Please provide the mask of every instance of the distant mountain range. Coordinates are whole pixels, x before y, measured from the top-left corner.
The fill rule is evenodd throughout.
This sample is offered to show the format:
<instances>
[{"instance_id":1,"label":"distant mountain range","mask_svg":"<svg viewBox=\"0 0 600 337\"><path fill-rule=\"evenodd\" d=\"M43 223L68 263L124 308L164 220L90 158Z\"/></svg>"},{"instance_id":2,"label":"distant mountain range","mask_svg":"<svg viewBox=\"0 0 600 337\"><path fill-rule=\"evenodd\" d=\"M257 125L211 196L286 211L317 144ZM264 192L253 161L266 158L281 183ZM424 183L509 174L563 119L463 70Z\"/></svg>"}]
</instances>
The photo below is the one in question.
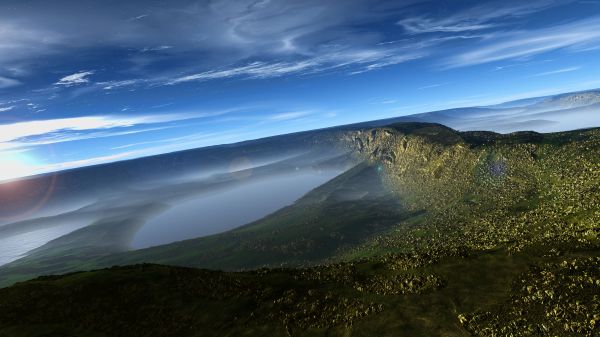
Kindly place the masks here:
<instances>
[{"instance_id":1,"label":"distant mountain range","mask_svg":"<svg viewBox=\"0 0 600 337\"><path fill-rule=\"evenodd\" d=\"M75 180L82 179L105 188L109 187L102 181L85 179L85 174L98 178L97 171L109 173L111 182L120 184L130 180L141 181L159 176L161 180L165 174L176 175L182 174L186 171L213 169L228 162L228 156L240 156L233 149L241 149L251 156L256 156L257 160L264 160L285 153L293 153L303 147L307 139L312 139L314 132L337 130L348 130L367 127L378 127L400 122L418 122L442 124L459 131L491 131L501 133L521 131L550 132L566 131L600 126L600 89L591 90L517 100L495 105L449 109L338 126L320 130L305 131L287 135L271 137L237 143L189 150L84 168L67 170L60 174ZM0 201L0 217L2 214L1 205L6 203ZM46 174L41 177L47 177L53 174ZM37 179L34 177L21 180ZM73 180L72 185L79 184Z\"/></svg>"},{"instance_id":2,"label":"distant mountain range","mask_svg":"<svg viewBox=\"0 0 600 337\"><path fill-rule=\"evenodd\" d=\"M520 131L553 132L600 126L600 89L569 93L557 95L523 99L490 106L457 108L417 114L363 123L358 125L381 126L397 122L405 122L410 121L419 122L440 123L457 130L466 131L484 130L505 133Z\"/></svg>"}]
</instances>

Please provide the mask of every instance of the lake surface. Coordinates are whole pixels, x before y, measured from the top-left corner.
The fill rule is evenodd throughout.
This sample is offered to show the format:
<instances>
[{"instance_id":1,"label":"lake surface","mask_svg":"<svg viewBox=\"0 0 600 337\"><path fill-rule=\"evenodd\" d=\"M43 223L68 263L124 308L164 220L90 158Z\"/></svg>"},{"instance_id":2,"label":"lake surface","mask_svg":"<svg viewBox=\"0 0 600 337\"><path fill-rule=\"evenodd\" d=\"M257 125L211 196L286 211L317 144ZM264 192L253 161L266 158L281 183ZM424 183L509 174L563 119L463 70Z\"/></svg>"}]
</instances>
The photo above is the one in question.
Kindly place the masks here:
<instances>
[{"instance_id":1,"label":"lake surface","mask_svg":"<svg viewBox=\"0 0 600 337\"><path fill-rule=\"evenodd\" d=\"M260 219L267 215L292 203L314 188L328 181L342 172L338 170L321 171L311 170L305 170L297 172L285 174L263 179L241 182L237 185L228 189L214 192L181 202L146 223L135 235L131 245L135 250L214 234L226 231Z\"/></svg>"},{"instance_id":2,"label":"lake surface","mask_svg":"<svg viewBox=\"0 0 600 337\"><path fill-rule=\"evenodd\" d=\"M74 221L49 228L41 229L28 232L7 237L8 238L0 238L0 266L16 260L26 255L26 253L43 245L50 241L60 237L80 228L84 227L90 223L86 221Z\"/></svg>"}]
</instances>

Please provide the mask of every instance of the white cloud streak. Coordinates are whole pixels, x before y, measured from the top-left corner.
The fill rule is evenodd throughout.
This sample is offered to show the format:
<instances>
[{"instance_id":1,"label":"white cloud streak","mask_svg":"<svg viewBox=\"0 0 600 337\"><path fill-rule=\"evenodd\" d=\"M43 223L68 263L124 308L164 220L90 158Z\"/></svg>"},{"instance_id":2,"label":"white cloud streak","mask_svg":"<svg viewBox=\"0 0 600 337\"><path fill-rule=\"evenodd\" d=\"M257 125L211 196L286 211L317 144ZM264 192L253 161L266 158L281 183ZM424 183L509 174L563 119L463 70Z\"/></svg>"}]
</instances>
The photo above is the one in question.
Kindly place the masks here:
<instances>
[{"instance_id":1,"label":"white cloud streak","mask_svg":"<svg viewBox=\"0 0 600 337\"><path fill-rule=\"evenodd\" d=\"M95 71L80 71L80 72L69 75L62 78L57 82L54 85L71 86L83 84L89 83L91 81L87 78L95 73L93 72Z\"/></svg>"},{"instance_id":2,"label":"white cloud streak","mask_svg":"<svg viewBox=\"0 0 600 337\"><path fill-rule=\"evenodd\" d=\"M528 57L543 53L567 48L572 51L576 51L580 48L586 48L592 46L600 45L600 16L594 18L537 30L500 33L495 34L493 38L488 39L483 44L468 51L449 58L446 62L446 66L450 68L474 65L516 58Z\"/></svg>"},{"instance_id":3,"label":"white cloud streak","mask_svg":"<svg viewBox=\"0 0 600 337\"><path fill-rule=\"evenodd\" d=\"M130 87L138 85L147 82L147 81L140 79L130 79L128 80L111 81L107 82L101 82L95 83L99 86L104 90L112 90L124 87Z\"/></svg>"},{"instance_id":4,"label":"white cloud streak","mask_svg":"<svg viewBox=\"0 0 600 337\"><path fill-rule=\"evenodd\" d=\"M92 116L69 118L45 120L26 121L0 125L0 151L22 147L47 144L92 138L128 134L149 131L148 129L140 130L132 130L127 128L143 125L157 124L196 118L202 115L186 114L171 114L166 115L126 116ZM92 131L108 130L112 132L99 134ZM92 133L83 135L77 132L87 132L93 132ZM149 130L156 130L155 127Z\"/></svg>"},{"instance_id":5,"label":"white cloud streak","mask_svg":"<svg viewBox=\"0 0 600 337\"><path fill-rule=\"evenodd\" d=\"M447 85L450 83L435 83L437 84L433 84L424 86L417 88L417 90L423 90L435 88Z\"/></svg>"},{"instance_id":6,"label":"white cloud streak","mask_svg":"<svg viewBox=\"0 0 600 337\"><path fill-rule=\"evenodd\" d=\"M389 48L350 50L338 50L322 53L321 55L295 61L285 62L254 62L241 66L209 71L180 77L166 81L165 84L170 85L193 81L202 81L238 77L243 77L253 79L261 79L278 77L293 74L309 74L348 67L358 67L358 70L350 71L351 75L379 69L384 67L414 60L425 56L425 51L410 51L411 48L404 47L400 48Z\"/></svg>"},{"instance_id":7,"label":"white cloud streak","mask_svg":"<svg viewBox=\"0 0 600 337\"><path fill-rule=\"evenodd\" d=\"M254 62L250 64L243 66L220 70L209 71L177 78L167 82L170 85L192 81L197 81L245 76L251 78L265 78L276 77L291 73L302 71L315 66L316 62L306 61L303 61L295 63L290 62L278 63Z\"/></svg>"},{"instance_id":8,"label":"white cloud streak","mask_svg":"<svg viewBox=\"0 0 600 337\"><path fill-rule=\"evenodd\" d=\"M127 19L129 20L126 21L135 21L140 20L149 16L150 15L144 14L140 15Z\"/></svg>"},{"instance_id":9,"label":"white cloud streak","mask_svg":"<svg viewBox=\"0 0 600 337\"><path fill-rule=\"evenodd\" d=\"M488 29L496 26L489 24L476 24L464 22L453 22L449 20L436 21L434 20L420 17L418 18L411 18L402 20L397 23L410 33L415 34L438 32L450 33L471 31Z\"/></svg>"},{"instance_id":10,"label":"white cloud streak","mask_svg":"<svg viewBox=\"0 0 600 337\"><path fill-rule=\"evenodd\" d=\"M20 85L21 83L20 81L10 78L0 76L0 89L8 88Z\"/></svg>"},{"instance_id":11,"label":"white cloud streak","mask_svg":"<svg viewBox=\"0 0 600 337\"><path fill-rule=\"evenodd\" d=\"M20 62L31 63L44 54L72 55L90 48L125 48L138 51L129 61L137 57L144 60L140 70L156 61L184 53L202 61L186 67L161 70L159 74L146 73L143 79L129 79L95 84L106 90L123 89L138 85L174 84L237 77L259 79L296 74L306 74L343 68L349 73L356 74L402 63L432 54L428 47L445 41L422 40L418 43L410 37L390 43L382 42L387 36L382 32L365 29L366 24L391 19L401 11L410 16L397 22L410 34L441 33L448 39L473 38L471 32L502 26L501 21L518 18L569 2L571 0L534 0L527 2L489 2L455 13L443 13L438 17L425 16L421 13L411 14L408 8L419 7L419 0L407 0L399 2L362 0L350 1L264 1L248 0L195 2L197 1L174 1L159 10L149 3L134 3L112 8L89 2L69 3L68 8L79 15L66 16L64 9L67 3L60 1L52 5L42 1L34 2L37 11L30 10L33 5L0 5L0 68ZM94 72L83 71L61 78L55 85L66 87L91 83L89 77ZM0 78L0 88L18 85L21 79L12 75ZM469 54L452 60L452 64L470 64ZM27 17L26 21L13 19L20 16ZM459 33L465 36L452 36ZM218 60L209 62L203 59Z\"/></svg>"},{"instance_id":12,"label":"white cloud streak","mask_svg":"<svg viewBox=\"0 0 600 337\"><path fill-rule=\"evenodd\" d=\"M441 18L433 18L422 16L416 16L400 20L396 23L401 26L410 34L437 33L455 33L477 31L495 28L504 24L499 22L502 19L522 17L567 2L567 1L536 0L516 4L509 1L482 3L482 4L451 15L446 15Z\"/></svg>"},{"instance_id":13,"label":"white cloud streak","mask_svg":"<svg viewBox=\"0 0 600 337\"><path fill-rule=\"evenodd\" d=\"M28 4L14 3L0 4L0 69L19 63L32 68L40 56L53 55L71 57L89 49L112 48L131 51L136 50L139 55L126 55L133 64L136 57L143 60L140 70L153 63L158 59L184 53L196 59L195 66L205 71L230 64L240 64L256 60L277 59L281 62L273 62L271 73L291 73L293 67L304 67L308 65L294 61L297 56L315 55L323 44L337 44L358 47L366 47L376 42L372 33L353 27L354 23L372 22L392 15L391 11L378 8L371 0L339 1L322 2L318 0L294 1L287 0L277 1L235 0L211 1L176 0L160 5L153 1L131 1L118 6L105 6L92 1L73 2L59 0L51 4L46 1L35 0ZM67 86L88 83L85 77L79 72L56 83ZM160 74L166 74L166 70L181 71L180 63L168 69L161 69ZM402 7L418 0L406 0L391 7Z\"/></svg>"},{"instance_id":14,"label":"white cloud streak","mask_svg":"<svg viewBox=\"0 0 600 337\"><path fill-rule=\"evenodd\" d=\"M23 64L42 55L47 55L53 53L53 49L63 41L63 37L59 34L47 30L13 22L10 22L12 18L0 17L0 67L17 69ZM0 87L2 84L2 80L0 80Z\"/></svg>"},{"instance_id":15,"label":"white cloud streak","mask_svg":"<svg viewBox=\"0 0 600 337\"><path fill-rule=\"evenodd\" d=\"M270 116L269 119L275 121L283 121L292 120L307 116L313 113L311 112L313 111L296 111L292 112L286 112L273 115Z\"/></svg>"},{"instance_id":16,"label":"white cloud streak","mask_svg":"<svg viewBox=\"0 0 600 337\"><path fill-rule=\"evenodd\" d=\"M551 71L544 72L535 74L528 77L536 77L545 76L563 73L576 71L582 68L578 66L574 66L576 67L569 67L555 70Z\"/></svg>"}]
</instances>

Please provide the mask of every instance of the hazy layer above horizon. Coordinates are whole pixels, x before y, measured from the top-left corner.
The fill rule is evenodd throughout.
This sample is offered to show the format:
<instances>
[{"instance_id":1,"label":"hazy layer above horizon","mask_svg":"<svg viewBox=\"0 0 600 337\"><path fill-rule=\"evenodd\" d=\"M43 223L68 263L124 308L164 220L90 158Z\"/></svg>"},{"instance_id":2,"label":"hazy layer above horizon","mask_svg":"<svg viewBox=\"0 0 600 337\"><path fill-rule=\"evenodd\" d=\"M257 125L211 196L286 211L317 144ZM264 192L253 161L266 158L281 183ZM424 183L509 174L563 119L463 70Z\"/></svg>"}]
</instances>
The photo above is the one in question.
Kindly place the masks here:
<instances>
[{"instance_id":1,"label":"hazy layer above horizon","mask_svg":"<svg viewBox=\"0 0 600 337\"><path fill-rule=\"evenodd\" d=\"M280 155L278 159L269 156L269 160L257 157L253 165L247 158L234 160L231 164L205 171L182 170L177 176L167 175L160 179L144 180L124 186L116 185L103 192L87 188L84 180L76 192L86 203L75 208L68 195L53 201L51 214L42 209L37 215L23 214L24 218L0 226L0 265L5 264L34 252L38 253L59 247L115 251L153 246L222 232L261 218L293 202L310 190L333 178L353 165L351 160L338 152L329 150L315 150L294 155ZM105 238L98 242L97 237Z\"/></svg>"}]
</instances>

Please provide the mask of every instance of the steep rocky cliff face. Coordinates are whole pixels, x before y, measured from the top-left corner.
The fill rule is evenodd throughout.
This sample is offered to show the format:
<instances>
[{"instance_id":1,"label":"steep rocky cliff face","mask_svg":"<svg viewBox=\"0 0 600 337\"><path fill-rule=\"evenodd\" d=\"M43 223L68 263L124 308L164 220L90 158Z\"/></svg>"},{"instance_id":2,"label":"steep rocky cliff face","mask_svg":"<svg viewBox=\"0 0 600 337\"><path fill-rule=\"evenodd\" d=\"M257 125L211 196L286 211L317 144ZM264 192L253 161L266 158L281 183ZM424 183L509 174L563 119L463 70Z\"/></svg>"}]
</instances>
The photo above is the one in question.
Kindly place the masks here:
<instances>
[{"instance_id":1,"label":"steep rocky cliff face","mask_svg":"<svg viewBox=\"0 0 600 337\"><path fill-rule=\"evenodd\" d=\"M392 127L365 131L358 131L348 134L344 141L366 160L377 163L385 174L389 187L393 189L404 202L408 206L413 209L426 209L430 211L434 211L460 196L464 186L457 184L457 180L465 181L470 179L471 173L477 160L477 153L473 152L456 131L437 125L421 127L420 124L414 124L415 129L397 129Z\"/></svg>"},{"instance_id":2,"label":"steep rocky cliff face","mask_svg":"<svg viewBox=\"0 0 600 337\"><path fill-rule=\"evenodd\" d=\"M533 242L574 239L583 241L597 237L600 220L600 202L598 196L600 189L600 130L586 130L560 134L517 133L506 135L483 132L460 133L440 125L407 123L385 128L349 132L342 137L342 142L354 150L362 157L380 166L388 185L402 201L403 206L415 211L420 210L426 213L425 219L406 233L407 226L398 225L411 241L427 241L427 247L435 244L435 236L454 242L447 245L462 245L472 249L483 249L508 244L517 250ZM382 241L395 246L407 246L407 242L399 238L396 231ZM412 236L416 233L438 234Z\"/></svg>"}]
</instances>

